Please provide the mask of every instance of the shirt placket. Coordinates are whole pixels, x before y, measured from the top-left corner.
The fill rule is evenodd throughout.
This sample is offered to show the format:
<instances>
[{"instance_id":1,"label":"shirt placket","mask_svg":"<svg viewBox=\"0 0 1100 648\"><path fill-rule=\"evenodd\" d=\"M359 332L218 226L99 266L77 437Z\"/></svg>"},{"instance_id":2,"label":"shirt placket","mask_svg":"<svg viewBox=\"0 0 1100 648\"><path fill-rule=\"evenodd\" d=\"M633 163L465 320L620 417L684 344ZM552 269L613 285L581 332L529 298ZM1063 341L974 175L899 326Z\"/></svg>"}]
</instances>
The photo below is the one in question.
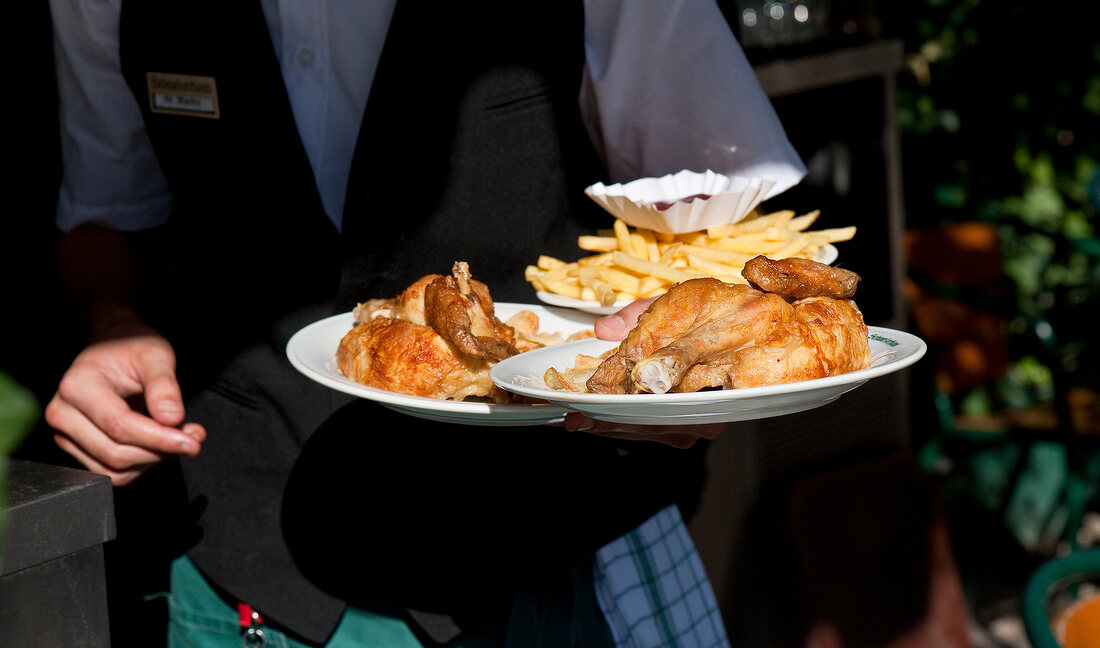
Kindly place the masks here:
<instances>
[{"instance_id":1,"label":"shirt placket","mask_svg":"<svg viewBox=\"0 0 1100 648\"><path fill-rule=\"evenodd\" d=\"M326 2L280 1L281 29L281 66L299 133L305 147L315 176L320 177L323 173L324 157L320 154L328 107L327 77L329 66L329 46L327 38L327 17Z\"/></svg>"}]
</instances>

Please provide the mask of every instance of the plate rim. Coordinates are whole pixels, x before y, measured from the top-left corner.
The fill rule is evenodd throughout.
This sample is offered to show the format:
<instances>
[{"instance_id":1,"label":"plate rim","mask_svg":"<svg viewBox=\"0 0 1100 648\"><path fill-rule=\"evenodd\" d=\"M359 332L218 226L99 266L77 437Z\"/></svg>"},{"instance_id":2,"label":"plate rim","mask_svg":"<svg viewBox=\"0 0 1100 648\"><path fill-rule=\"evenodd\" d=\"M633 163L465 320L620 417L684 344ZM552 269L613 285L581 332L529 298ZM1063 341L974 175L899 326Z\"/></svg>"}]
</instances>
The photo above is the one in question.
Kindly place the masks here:
<instances>
[{"instance_id":1,"label":"plate rim","mask_svg":"<svg viewBox=\"0 0 1100 648\"><path fill-rule=\"evenodd\" d=\"M632 401L648 404L702 404L734 401L820 389L852 383L857 386L869 380L907 368L921 359L927 353L927 343L919 337L909 332L878 326L868 326L868 335L892 335L899 338L908 338L913 347L912 351L897 360L851 372L795 382L737 389L704 391L684 393L597 394L546 389L524 390L523 386L500 379L501 365L508 366L505 360L493 367L489 374L492 380L502 388L522 395L544 399L567 407L571 404L615 405L628 404ZM614 341L589 339L563 343L573 347L596 346L596 341L606 343L599 348L610 348L619 342ZM561 395L551 399L544 394ZM564 347L555 345L559 351Z\"/></svg>"}]
</instances>

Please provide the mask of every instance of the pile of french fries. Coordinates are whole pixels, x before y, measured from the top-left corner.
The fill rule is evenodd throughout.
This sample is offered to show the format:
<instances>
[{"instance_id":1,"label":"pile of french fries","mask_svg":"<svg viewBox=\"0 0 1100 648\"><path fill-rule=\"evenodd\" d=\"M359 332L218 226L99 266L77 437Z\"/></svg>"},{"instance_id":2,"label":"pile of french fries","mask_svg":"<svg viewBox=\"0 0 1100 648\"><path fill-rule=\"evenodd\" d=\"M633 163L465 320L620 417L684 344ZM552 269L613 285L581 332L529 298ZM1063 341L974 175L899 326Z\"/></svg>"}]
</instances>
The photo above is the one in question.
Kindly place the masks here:
<instances>
[{"instance_id":1,"label":"pile of french fries","mask_svg":"<svg viewBox=\"0 0 1100 648\"><path fill-rule=\"evenodd\" d=\"M764 214L753 213L738 223L718 226L697 232L673 235L640 228L631 229L623 220L616 219L612 230L578 238L578 246L583 250L595 253L570 262L544 255L525 269L525 279L538 290L580 300L599 302L603 306L662 294L673 284L697 277L714 277L729 283L746 283L740 272L747 261L760 254L775 259L793 257L816 258L824 245L853 239L856 226L810 230L819 215L818 209L800 216L790 209Z\"/></svg>"}]
</instances>

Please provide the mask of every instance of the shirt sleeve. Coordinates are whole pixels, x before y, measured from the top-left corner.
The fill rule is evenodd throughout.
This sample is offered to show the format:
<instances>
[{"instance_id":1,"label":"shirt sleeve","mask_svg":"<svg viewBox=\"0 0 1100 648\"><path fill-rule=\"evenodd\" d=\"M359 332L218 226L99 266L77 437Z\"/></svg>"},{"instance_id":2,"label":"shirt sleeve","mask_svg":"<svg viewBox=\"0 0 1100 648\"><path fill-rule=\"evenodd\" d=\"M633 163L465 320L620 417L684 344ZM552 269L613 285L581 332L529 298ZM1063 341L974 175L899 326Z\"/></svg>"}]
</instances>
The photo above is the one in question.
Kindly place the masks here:
<instances>
[{"instance_id":1,"label":"shirt sleeve","mask_svg":"<svg viewBox=\"0 0 1100 648\"><path fill-rule=\"evenodd\" d=\"M154 227L166 222L172 206L172 198L146 132L139 107L121 73L119 50L119 22L120 0L50 0L54 37L55 64L58 80L62 165L62 177L56 216L58 226L64 231L92 222L120 230L133 231Z\"/></svg>"},{"instance_id":2,"label":"shirt sleeve","mask_svg":"<svg viewBox=\"0 0 1100 648\"><path fill-rule=\"evenodd\" d=\"M586 0L586 67L581 96L581 109L593 140L608 168L611 182L627 182L636 178L660 176L686 169L774 179L769 198L797 184L806 174L806 168L790 143L769 99L714 0Z\"/></svg>"}]
</instances>

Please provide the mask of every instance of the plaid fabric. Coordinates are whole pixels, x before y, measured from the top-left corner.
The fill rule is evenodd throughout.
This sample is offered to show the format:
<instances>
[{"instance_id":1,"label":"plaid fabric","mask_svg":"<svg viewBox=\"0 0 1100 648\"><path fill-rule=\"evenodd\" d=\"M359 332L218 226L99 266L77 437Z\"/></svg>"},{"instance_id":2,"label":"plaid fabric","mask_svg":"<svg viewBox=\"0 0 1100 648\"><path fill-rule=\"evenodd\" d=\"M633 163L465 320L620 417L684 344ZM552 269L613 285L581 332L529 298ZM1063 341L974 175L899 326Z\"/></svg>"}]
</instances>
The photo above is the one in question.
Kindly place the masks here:
<instances>
[{"instance_id":1,"label":"plaid fabric","mask_svg":"<svg viewBox=\"0 0 1100 648\"><path fill-rule=\"evenodd\" d=\"M715 597L701 561L677 507L669 506L629 533L602 547L597 553L594 568L596 596L618 648L680 647L687 648L728 648L729 644Z\"/></svg>"}]
</instances>

